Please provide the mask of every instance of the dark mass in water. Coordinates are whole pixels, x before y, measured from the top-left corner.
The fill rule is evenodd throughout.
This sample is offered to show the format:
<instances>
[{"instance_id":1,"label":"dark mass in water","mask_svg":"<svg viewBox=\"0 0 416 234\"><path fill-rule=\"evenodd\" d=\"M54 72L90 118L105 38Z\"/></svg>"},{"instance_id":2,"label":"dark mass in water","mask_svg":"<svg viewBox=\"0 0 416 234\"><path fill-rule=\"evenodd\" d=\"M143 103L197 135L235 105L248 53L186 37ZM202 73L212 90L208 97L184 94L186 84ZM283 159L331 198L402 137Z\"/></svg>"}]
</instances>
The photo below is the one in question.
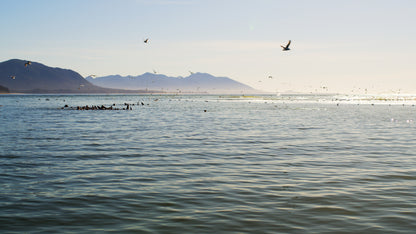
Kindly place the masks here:
<instances>
[{"instance_id":1,"label":"dark mass in water","mask_svg":"<svg viewBox=\"0 0 416 234\"><path fill-rule=\"evenodd\" d=\"M132 106L136 105L135 104L125 103L122 105L123 107L118 108L117 109L116 104L113 104L108 107L104 105L94 105L88 106L90 105L80 106L76 106L71 107L67 105L66 105L60 109L75 110L132 110ZM144 105L143 103L142 105Z\"/></svg>"}]
</instances>

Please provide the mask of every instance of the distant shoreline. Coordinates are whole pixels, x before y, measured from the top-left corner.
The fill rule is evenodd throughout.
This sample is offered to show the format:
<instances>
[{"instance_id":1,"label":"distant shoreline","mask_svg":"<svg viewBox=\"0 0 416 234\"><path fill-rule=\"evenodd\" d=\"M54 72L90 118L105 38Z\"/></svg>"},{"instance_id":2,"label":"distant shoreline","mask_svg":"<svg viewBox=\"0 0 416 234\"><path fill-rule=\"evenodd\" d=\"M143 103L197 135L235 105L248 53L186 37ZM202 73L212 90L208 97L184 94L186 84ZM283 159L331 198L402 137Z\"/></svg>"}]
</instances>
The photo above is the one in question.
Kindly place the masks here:
<instances>
[{"instance_id":1,"label":"distant shoreline","mask_svg":"<svg viewBox=\"0 0 416 234\"><path fill-rule=\"evenodd\" d=\"M7 93L0 93L0 95L243 95L241 96L248 95L275 95L275 93L270 93L258 91L259 92L243 92L239 91L231 92L217 92L213 93L205 92L194 92L190 91L172 92L160 91L152 90L147 91L127 90L119 90L115 92L100 92L96 91L90 92L55 92L51 91L39 92L38 91L34 92L18 92L14 91Z\"/></svg>"}]
</instances>

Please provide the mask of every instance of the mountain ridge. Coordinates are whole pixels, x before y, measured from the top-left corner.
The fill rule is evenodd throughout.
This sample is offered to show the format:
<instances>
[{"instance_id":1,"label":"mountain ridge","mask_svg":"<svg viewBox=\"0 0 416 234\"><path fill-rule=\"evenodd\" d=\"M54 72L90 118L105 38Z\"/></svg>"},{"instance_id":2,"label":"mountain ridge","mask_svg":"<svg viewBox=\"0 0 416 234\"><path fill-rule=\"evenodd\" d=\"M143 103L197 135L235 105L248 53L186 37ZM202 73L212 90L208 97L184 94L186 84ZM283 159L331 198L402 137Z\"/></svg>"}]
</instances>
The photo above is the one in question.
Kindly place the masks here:
<instances>
[{"instance_id":1,"label":"mountain ridge","mask_svg":"<svg viewBox=\"0 0 416 234\"><path fill-rule=\"evenodd\" d=\"M90 76L85 78L73 70L56 67L50 67L38 62L30 62L26 60L15 59L11 59L0 63L0 86L2 86L2 93L106 93L206 93L210 94L221 93L260 93L258 91L249 86L227 77L220 77L214 76L208 73L193 73L186 77L179 76L173 77L161 74L147 72L141 75L131 76L112 75L94 78Z\"/></svg>"},{"instance_id":2,"label":"mountain ridge","mask_svg":"<svg viewBox=\"0 0 416 234\"><path fill-rule=\"evenodd\" d=\"M140 88L145 89L160 90L166 92L211 93L226 93L233 92L237 93L244 92L253 93L258 91L249 86L227 77L219 77L206 73L197 72L185 77L180 76L176 77L169 76L162 74L149 73L148 72L141 75L133 76L121 76L120 74L93 78L94 77L86 77L86 80L96 85L109 88L109 87L123 89L135 89Z\"/></svg>"}]
</instances>

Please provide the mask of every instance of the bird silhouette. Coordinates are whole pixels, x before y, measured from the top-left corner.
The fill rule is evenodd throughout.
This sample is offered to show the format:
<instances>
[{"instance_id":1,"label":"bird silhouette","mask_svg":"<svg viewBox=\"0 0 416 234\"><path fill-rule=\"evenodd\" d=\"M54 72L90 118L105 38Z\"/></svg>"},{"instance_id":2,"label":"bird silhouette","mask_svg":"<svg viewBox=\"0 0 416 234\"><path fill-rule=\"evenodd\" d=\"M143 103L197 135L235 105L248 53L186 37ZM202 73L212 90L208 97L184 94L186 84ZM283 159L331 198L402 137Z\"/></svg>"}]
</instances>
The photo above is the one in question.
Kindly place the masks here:
<instances>
[{"instance_id":1,"label":"bird silhouette","mask_svg":"<svg viewBox=\"0 0 416 234\"><path fill-rule=\"evenodd\" d=\"M144 43L148 43L149 39L150 38L148 38L144 40Z\"/></svg>"},{"instance_id":2,"label":"bird silhouette","mask_svg":"<svg viewBox=\"0 0 416 234\"><path fill-rule=\"evenodd\" d=\"M24 65L26 67L30 65L31 65L31 61L27 61Z\"/></svg>"},{"instance_id":3,"label":"bird silhouette","mask_svg":"<svg viewBox=\"0 0 416 234\"><path fill-rule=\"evenodd\" d=\"M10 78L14 80L16 77L17 76L10 76Z\"/></svg>"},{"instance_id":4,"label":"bird silhouette","mask_svg":"<svg viewBox=\"0 0 416 234\"><path fill-rule=\"evenodd\" d=\"M290 47L291 41L292 40L289 40L286 46L281 45L281 47L283 48L283 52L284 51L290 50L289 45Z\"/></svg>"}]
</instances>

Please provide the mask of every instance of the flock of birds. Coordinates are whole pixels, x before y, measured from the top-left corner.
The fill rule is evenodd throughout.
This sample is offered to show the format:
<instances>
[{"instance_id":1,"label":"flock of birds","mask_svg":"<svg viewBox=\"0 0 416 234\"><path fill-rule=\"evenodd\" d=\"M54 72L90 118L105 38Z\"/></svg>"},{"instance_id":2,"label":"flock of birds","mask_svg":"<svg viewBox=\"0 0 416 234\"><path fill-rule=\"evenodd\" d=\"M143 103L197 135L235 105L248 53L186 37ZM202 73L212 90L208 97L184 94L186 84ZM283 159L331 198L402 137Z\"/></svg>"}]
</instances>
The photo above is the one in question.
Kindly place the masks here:
<instances>
[{"instance_id":1,"label":"flock of birds","mask_svg":"<svg viewBox=\"0 0 416 234\"><path fill-rule=\"evenodd\" d=\"M282 47L282 51L289 51L290 49L291 41L290 39L286 45L279 45ZM32 65L32 62L30 61L25 61L24 66L26 68ZM147 38L142 41L146 44L148 44L150 40L151 39ZM324 86L319 87L323 90L324 90L328 91L328 87ZM15 75L12 75L9 77L13 80L17 79ZM266 78L270 79L273 79L273 76L270 75ZM195 74L194 72L190 71L188 72L192 75ZM79 89L85 86L82 84L81 83ZM157 71L155 70L152 71L154 72L152 73L157 74ZM96 77L96 75L90 75L90 77ZM369 90L365 89L365 93L367 93L367 91ZM400 92L400 88L398 92L399 94ZM354 92L354 90L350 91L353 92ZM258 82L262 82L261 80ZM317 91L316 89L315 91Z\"/></svg>"},{"instance_id":2,"label":"flock of birds","mask_svg":"<svg viewBox=\"0 0 416 234\"><path fill-rule=\"evenodd\" d=\"M289 47L291 43L291 40L289 40L287 44L285 46L281 45L279 46L281 46L283 51L287 51L291 49ZM143 42L146 44L150 43L149 42L149 38L145 38ZM273 76L269 75L268 77L269 79L273 79ZM189 71L189 72L192 76L194 73L195 72ZM154 70L153 69L154 74L156 74L158 73ZM259 82L261 82L260 80Z\"/></svg>"},{"instance_id":3,"label":"flock of birds","mask_svg":"<svg viewBox=\"0 0 416 234\"><path fill-rule=\"evenodd\" d=\"M289 47L291 43L291 40L289 40L287 44L285 46L281 45L283 51L287 51L291 49ZM29 67L32 63L31 61L27 61L24 63L24 67ZM149 42L149 38L147 38L142 41L146 44L150 43ZM14 80L17 78L15 77L17 76L13 75L9 77ZM194 73L195 72L189 71L189 72L192 76ZM270 75L267 77L270 79L274 78ZM152 73L157 74L157 71L155 70L152 71L154 72ZM92 77L97 77L94 75L89 75ZM80 87L84 86L85 85L80 85Z\"/></svg>"}]
</instances>

